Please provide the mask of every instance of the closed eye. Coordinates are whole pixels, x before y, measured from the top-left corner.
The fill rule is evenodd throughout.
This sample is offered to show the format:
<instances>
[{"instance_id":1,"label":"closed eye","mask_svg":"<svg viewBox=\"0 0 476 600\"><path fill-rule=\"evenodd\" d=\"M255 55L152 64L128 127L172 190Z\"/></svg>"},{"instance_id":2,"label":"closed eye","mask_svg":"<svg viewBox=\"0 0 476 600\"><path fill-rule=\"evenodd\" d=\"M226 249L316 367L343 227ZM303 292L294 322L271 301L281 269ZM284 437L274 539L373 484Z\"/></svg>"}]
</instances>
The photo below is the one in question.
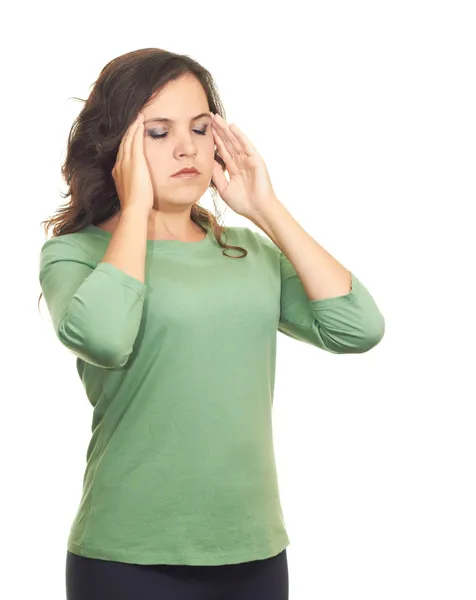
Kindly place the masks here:
<instances>
[{"instance_id":1,"label":"closed eye","mask_svg":"<svg viewBox=\"0 0 476 600\"><path fill-rule=\"evenodd\" d=\"M149 131L149 136L154 139L165 138L168 134L168 132L162 133L164 134L159 134L153 133ZM203 136L203 135L207 135L207 128L206 128L202 130L192 130L196 133Z\"/></svg>"}]
</instances>

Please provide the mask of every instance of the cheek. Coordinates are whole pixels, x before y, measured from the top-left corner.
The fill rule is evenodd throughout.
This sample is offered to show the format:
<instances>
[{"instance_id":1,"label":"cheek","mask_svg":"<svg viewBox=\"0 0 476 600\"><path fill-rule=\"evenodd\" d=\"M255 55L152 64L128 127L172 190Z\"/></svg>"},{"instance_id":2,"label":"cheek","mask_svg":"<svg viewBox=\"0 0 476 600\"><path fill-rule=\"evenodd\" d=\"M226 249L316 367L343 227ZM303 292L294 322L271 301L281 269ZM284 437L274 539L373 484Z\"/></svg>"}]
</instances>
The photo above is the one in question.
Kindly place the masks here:
<instances>
[{"instance_id":1,"label":"cheek","mask_svg":"<svg viewBox=\"0 0 476 600\"><path fill-rule=\"evenodd\" d=\"M160 165L166 165L168 160L170 163L170 148L168 151L165 145L150 139L144 143L144 155L149 168L156 176L160 174Z\"/></svg>"},{"instance_id":2,"label":"cheek","mask_svg":"<svg viewBox=\"0 0 476 600\"><path fill-rule=\"evenodd\" d=\"M157 141L149 137L147 137L144 142L144 152L147 157L151 157L156 155L160 153L162 145Z\"/></svg>"},{"instance_id":3,"label":"cheek","mask_svg":"<svg viewBox=\"0 0 476 600\"><path fill-rule=\"evenodd\" d=\"M156 154L156 148L155 148L153 143L150 139L148 140L146 139L144 143L143 149L145 158L149 162L149 166L151 166L150 161L152 161L154 157Z\"/></svg>"}]
</instances>

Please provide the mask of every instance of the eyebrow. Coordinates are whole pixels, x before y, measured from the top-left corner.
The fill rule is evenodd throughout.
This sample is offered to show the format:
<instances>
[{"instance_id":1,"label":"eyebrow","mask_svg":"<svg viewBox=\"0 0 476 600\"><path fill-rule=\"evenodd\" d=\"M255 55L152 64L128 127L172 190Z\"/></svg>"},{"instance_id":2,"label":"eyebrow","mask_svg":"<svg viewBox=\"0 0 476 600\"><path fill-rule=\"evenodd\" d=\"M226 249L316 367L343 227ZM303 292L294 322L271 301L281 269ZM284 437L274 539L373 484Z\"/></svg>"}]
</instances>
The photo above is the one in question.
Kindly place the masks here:
<instances>
[{"instance_id":1,"label":"eyebrow","mask_svg":"<svg viewBox=\"0 0 476 600\"><path fill-rule=\"evenodd\" d=\"M144 124L151 122L159 122L170 123L174 123L174 120L170 119L171 118L159 117L153 117L155 118L151 118L144 121ZM189 120L192 121L199 119L197 118L206 117L212 118L210 114L210 113L205 112L199 114L194 117L193 117Z\"/></svg>"}]
</instances>

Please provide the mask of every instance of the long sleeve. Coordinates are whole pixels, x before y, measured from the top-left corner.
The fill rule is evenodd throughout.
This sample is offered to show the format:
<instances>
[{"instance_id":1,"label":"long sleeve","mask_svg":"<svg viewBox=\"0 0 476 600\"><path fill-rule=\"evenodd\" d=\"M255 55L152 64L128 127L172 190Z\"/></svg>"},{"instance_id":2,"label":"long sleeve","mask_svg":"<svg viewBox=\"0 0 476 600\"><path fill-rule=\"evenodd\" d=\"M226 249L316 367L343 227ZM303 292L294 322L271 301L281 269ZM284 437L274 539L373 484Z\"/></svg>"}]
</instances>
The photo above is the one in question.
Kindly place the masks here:
<instances>
[{"instance_id":1,"label":"long sleeve","mask_svg":"<svg viewBox=\"0 0 476 600\"><path fill-rule=\"evenodd\" d=\"M341 354L366 352L378 344L383 337L385 329L384 318L372 296L356 275L352 273L352 287L351 292L343 296L310 301L304 287L292 264L277 246L262 234L256 233L264 243L275 250L279 255L281 279L280 316L278 331L299 341L307 343L329 352Z\"/></svg>"},{"instance_id":2,"label":"long sleeve","mask_svg":"<svg viewBox=\"0 0 476 600\"><path fill-rule=\"evenodd\" d=\"M124 366L133 350L133 345L138 333L142 314L146 285L109 263L97 263L81 245L71 240L72 234L52 238L46 241L40 251L40 261L39 280L56 334L60 341L78 357L95 366L111 369Z\"/></svg>"}]
</instances>

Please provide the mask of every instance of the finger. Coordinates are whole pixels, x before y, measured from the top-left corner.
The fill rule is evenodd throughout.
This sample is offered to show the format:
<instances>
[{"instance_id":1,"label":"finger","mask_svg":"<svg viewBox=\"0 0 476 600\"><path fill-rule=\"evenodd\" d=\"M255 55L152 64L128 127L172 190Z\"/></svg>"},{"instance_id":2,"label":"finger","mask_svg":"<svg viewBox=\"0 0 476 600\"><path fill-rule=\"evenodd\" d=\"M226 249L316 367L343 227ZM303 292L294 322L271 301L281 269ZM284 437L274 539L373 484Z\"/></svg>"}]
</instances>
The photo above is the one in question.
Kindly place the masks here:
<instances>
[{"instance_id":1,"label":"finger","mask_svg":"<svg viewBox=\"0 0 476 600\"><path fill-rule=\"evenodd\" d=\"M131 151L133 156L136 155L136 157L141 154L144 154L144 126L143 119L144 118L140 117L135 131L133 137L131 144Z\"/></svg>"},{"instance_id":2,"label":"finger","mask_svg":"<svg viewBox=\"0 0 476 600\"><path fill-rule=\"evenodd\" d=\"M218 148L220 156L222 157L225 163L227 171L232 175L239 171L235 162L232 155L228 151L219 132L212 129L215 140L215 142Z\"/></svg>"},{"instance_id":3,"label":"finger","mask_svg":"<svg viewBox=\"0 0 476 600\"><path fill-rule=\"evenodd\" d=\"M123 160L129 159L131 155L132 142L135 136L137 130L142 119L142 115L139 113L127 132L124 140L123 155Z\"/></svg>"},{"instance_id":4,"label":"finger","mask_svg":"<svg viewBox=\"0 0 476 600\"><path fill-rule=\"evenodd\" d=\"M230 125L230 129L241 145L243 151L246 155L251 156L256 154L256 150L252 143L238 127L234 123Z\"/></svg>"},{"instance_id":5,"label":"finger","mask_svg":"<svg viewBox=\"0 0 476 600\"><path fill-rule=\"evenodd\" d=\"M127 129L125 134L122 136L116 158L116 164L120 164L122 162L124 153L124 147L125 141L129 133L132 126L133 122Z\"/></svg>"},{"instance_id":6,"label":"finger","mask_svg":"<svg viewBox=\"0 0 476 600\"><path fill-rule=\"evenodd\" d=\"M218 148L220 156L226 161L224 162L229 162L232 158L225 144L220 132L212 127L212 131L214 136L215 142Z\"/></svg>"},{"instance_id":7,"label":"finger","mask_svg":"<svg viewBox=\"0 0 476 600\"><path fill-rule=\"evenodd\" d=\"M128 139L134 126L136 123L139 115L137 115L135 119L129 126L122 138L119 147L116 159L116 164L118 164L123 161L124 155L124 148L126 140Z\"/></svg>"},{"instance_id":8,"label":"finger","mask_svg":"<svg viewBox=\"0 0 476 600\"><path fill-rule=\"evenodd\" d=\"M244 151L243 150L241 143L234 134L226 120L221 117L221 115L217 115L213 122L218 128L221 134L224 139L228 149L231 154L235 153L238 154Z\"/></svg>"},{"instance_id":9,"label":"finger","mask_svg":"<svg viewBox=\"0 0 476 600\"><path fill-rule=\"evenodd\" d=\"M223 144L226 148L227 152L232 156L234 154L238 154L240 151L239 147L237 148L234 143L226 128L222 126L217 122L213 122L215 133L218 133L221 139Z\"/></svg>"}]
</instances>

